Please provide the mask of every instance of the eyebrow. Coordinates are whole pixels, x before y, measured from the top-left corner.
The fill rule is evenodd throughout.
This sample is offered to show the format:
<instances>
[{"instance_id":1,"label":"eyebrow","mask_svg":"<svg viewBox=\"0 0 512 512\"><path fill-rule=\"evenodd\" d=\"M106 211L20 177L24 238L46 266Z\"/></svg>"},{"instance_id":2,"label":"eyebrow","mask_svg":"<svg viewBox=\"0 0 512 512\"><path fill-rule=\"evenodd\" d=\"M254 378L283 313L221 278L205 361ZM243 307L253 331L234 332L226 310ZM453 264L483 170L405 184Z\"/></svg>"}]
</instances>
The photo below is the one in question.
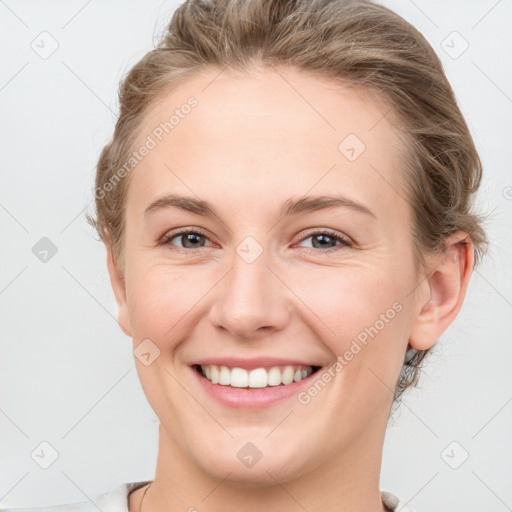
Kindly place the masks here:
<instances>
[{"instance_id":1,"label":"eyebrow","mask_svg":"<svg viewBox=\"0 0 512 512\"><path fill-rule=\"evenodd\" d=\"M303 197L297 200L289 199L284 203L281 209L281 217L296 215L307 212L313 212L325 209L340 207L349 208L376 218L376 215L365 205L357 201L340 195L332 196L311 196ZM207 216L217 216L213 207L206 201L190 197L173 194L169 194L156 200L147 207L144 212L144 216L157 210L170 207L175 207L198 215Z\"/></svg>"}]
</instances>

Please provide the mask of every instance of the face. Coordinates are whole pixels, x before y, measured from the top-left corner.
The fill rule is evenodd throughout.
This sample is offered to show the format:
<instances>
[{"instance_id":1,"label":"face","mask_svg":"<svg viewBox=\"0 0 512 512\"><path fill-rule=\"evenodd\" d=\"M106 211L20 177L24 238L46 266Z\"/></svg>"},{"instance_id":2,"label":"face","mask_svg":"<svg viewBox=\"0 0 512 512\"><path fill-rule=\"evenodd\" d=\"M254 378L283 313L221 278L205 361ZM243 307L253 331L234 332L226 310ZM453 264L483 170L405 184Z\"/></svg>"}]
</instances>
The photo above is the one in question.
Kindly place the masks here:
<instances>
[{"instance_id":1,"label":"face","mask_svg":"<svg viewBox=\"0 0 512 512\"><path fill-rule=\"evenodd\" d=\"M143 123L138 148L152 139L155 144L132 172L126 202L124 282L115 286L123 330L150 355L135 361L142 386L161 423L160 456L180 460L213 477L245 485L261 485L276 479L288 481L337 464L349 453L368 453L381 444L395 387L419 303L415 288L418 280L413 259L411 207L404 198L400 169L402 142L384 104L361 89L351 89L289 69L242 72L210 70L177 86L154 107ZM171 128L164 124L175 113Z\"/></svg>"}]
</instances>

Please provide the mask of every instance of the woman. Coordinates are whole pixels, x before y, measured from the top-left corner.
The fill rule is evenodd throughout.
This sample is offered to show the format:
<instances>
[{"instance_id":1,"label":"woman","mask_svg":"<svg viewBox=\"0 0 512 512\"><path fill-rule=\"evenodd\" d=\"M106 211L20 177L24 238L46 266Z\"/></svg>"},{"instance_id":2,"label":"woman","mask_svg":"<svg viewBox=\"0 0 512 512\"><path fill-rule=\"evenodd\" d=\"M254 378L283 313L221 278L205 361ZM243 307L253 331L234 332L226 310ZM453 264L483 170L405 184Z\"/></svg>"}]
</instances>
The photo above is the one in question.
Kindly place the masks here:
<instances>
[{"instance_id":1,"label":"woman","mask_svg":"<svg viewBox=\"0 0 512 512\"><path fill-rule=\"evenodd\" d=\"M473 268L484 252L485 234L470 205L481 178L481 164L468 129L436 54L418 31L389 9L366 1L320 0L306 1L234 0L186 2L177 9L161 43L134 67L120 86L120 116L112 139L100 155L96 179L96 216L90 218L106 247L109 274L118 305L119 325L133 341L138 373L148 401L160 420L158 461L153 481L124 483L95 501L103 510L156 512L173 510L360 511L409 510L408 504L378 488L383 444L390 409L406 388L416 383L423 358L459 313ZM97 505L84 503L45 510L93 510Z\"/></svg>"}]
</instances>

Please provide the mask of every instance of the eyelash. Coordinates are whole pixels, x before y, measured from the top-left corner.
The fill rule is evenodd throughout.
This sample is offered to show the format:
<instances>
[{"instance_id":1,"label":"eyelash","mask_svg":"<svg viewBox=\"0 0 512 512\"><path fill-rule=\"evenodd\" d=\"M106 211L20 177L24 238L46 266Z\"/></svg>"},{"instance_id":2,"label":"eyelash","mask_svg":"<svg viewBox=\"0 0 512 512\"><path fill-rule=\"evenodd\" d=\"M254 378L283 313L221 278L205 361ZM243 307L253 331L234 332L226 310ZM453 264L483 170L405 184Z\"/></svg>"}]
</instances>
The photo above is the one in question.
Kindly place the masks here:
<instances>
[{"instance_id":1,"label":"eyelash","mask_svg":"<svg viewBox=\"0 0 512 512\"><path fill-rule=\"evenodd\" d=\"M313 247L301 247L301 249L305 249L307 253L329 253L340 250L343 248L349 248L353 246L353 243L346 237L341 235L335 231L326 228L310 232L301 238L300 242L303 242L307 239L313 237L317 235L327 235L340 243L331 248L325 249L317 249Z\"/></svg>"},{"instance_id":2,"label":"eyelash","mask_svg":"<svg viewBox=\"0 0 512 512\"><path fill-rule=\"evenodd\" d=\"M347 248L353 247L354 244L347 238L332 230L326 228L326 229L319 230L309 233L298 242L302 242L311 237L318 235L327 235L340 243L331 248L326 249L324 250L311 247L300 247L310 253L328 253L339 250L344 247ZM209 239L206 233L199 229L183 229L172 233L164 235L158 244L159 246L172 245L174 250L181 252L190 252L197 249L188 249L183 247L175 246L169 242L180 235L187 234L191 234L203 236L204 238Z\"/></svg>"}]
</instances>

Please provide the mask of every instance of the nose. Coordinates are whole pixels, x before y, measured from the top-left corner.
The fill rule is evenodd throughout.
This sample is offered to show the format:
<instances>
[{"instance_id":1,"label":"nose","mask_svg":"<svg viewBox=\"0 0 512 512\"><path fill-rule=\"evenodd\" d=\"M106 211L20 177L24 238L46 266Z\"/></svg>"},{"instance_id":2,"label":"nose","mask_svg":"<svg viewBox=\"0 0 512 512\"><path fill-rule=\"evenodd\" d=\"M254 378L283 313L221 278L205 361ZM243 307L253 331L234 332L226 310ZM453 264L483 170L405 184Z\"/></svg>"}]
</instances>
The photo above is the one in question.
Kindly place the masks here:
<instances>
[{"instance_id":1,"label":"nose","mask_svg":"<svg viewBox=\"0 0 512 512\"><path fill-rule=\"evenodd\" d=\"M282 281L276 276L277 272L272 264L271 259L264 250L253 262L248 262L235 251L233 256L231 269L218 285L216 298L210 310L210 320L216 327L227 331L234 337L241 340L250 340L266 337L285 328L289 321L291 308L290 295Z\"/></svg>"}]
</instances>

